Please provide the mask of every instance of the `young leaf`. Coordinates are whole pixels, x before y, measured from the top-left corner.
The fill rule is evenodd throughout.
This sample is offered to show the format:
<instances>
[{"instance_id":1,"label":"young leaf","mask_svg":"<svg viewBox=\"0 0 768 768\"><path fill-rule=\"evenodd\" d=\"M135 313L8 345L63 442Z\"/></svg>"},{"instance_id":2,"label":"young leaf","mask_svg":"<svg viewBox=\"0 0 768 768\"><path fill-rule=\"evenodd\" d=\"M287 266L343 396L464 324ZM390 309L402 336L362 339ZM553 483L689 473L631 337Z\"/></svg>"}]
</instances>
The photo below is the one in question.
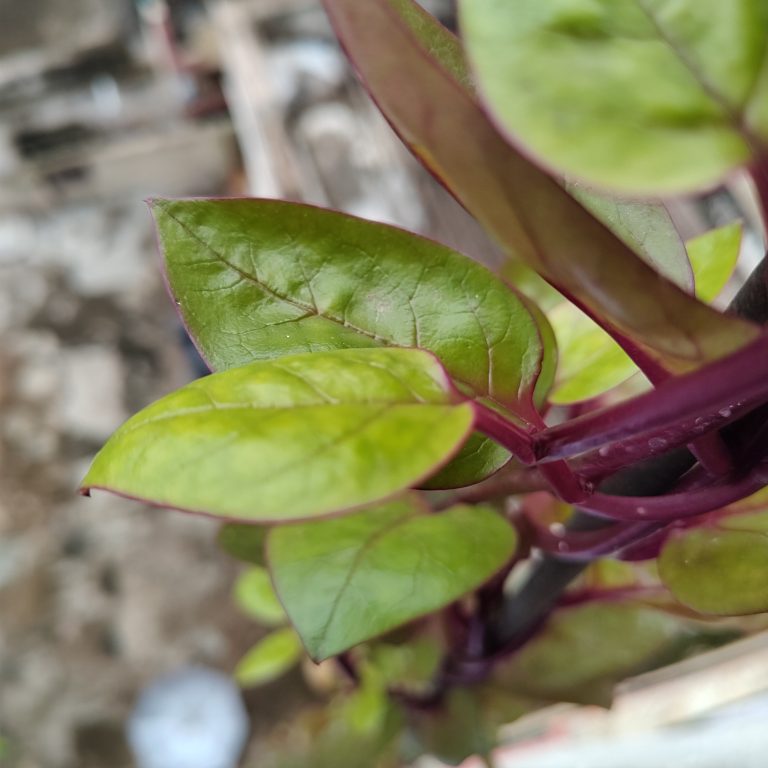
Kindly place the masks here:
<instances>
[{"instance_id":1,"label":"young leaf","mask_svg":"<svg viewBox=\"0 0 768 768\"><path fill-rule=\"evenodd\" d=\"M632 605L613 602L593 602L562 609L553 614L543 630L499 669L499 680L511 691L543 699L603 705L609 705L614 685L626 677L650 669L658 658L688 631L681 621L665 613Z\"/></svg>"},{"instance_id":2,"label":"young leaf","mask_svg":"<svg viewBox=\"0 0 768 768\"><path fill-rule=\"evenodd\" d=\"M162 505L234 519L267 522L320 516L373 503L419 482L450 458L465 440L474 420L471 404L459 403L442 368L430 354L418 350L364 349L293 356L251 364L197 380L140 412L123 425L100 451L83 483L83 489L101 488Z\"/></svg>"},{"instance_id":3,"label":"young leaf","mask_svg":"<svg viewBox=\"0 0 768 768\"><path fill-rule=\"evenodd\" d=\"M433 637L421 636L404 643L396 644L377 642L369 646L368 663L373 666L389 687L410 692L426 690L432 683L441 663L443 652L442 645Z\"/></svg>"},{"instance_id":4,"label":"young leaf","mask_svg":"<svg viewBox=\"0 0 768 768\"><path fill-rule=\"evenodd\" d=\"M536 323L524 303L488 270L447 247L400 229L309 206L279 201L234 199L230 200L157 200L153 206L168 269L169 281L190 331L216 370L289 354L353 347L397 346L421 348L436 354L453 380L471 390L476 397L489 397L526 419L533 415L533 396L545 356L555 352L544 349ZM550 382L545 382L540 402Z\"/></svg>"},{"instance_id":5,"label":"young leaf","mask_svg":"<svg viewBox=\"0 0 768 768\"><path fill-rule=\"evenodd\" d=\"M611 0L546 2L542 0L465 0L461 5L462 30L481 87L498 121L546 163L556 166L560 171L603 186L638 192L678 192L712 185L733 168L745 163L768 137L768 69L765 58L768 5L762 0Z\"/></svg>"},{"instance_id":6,"label":"young leaf","mask_svg":"<svg viewBox=\"0 0 768 768\"><path fill-rule=\"evenodd\" d=\"M234 598L236 603L245 614L268 626L281 626L287 622L287 617L273 589L269 574L265 568L258 566L249 569L242 573L235 583L234 592Z\"/></svg>"},{"instance_id":7,"label":"young leaf","mask_svg":"<svg viewBox=\"0 0 768 768\"><path fill-rule=\"evenodd\" d=\"M256 565L264 565L264 546L267 529L263 526L229 523L221 526L217 539L219 546L228 554L238 560Z\"/></svg>"},{"instance_id":8,"label":"young leaf","mask_svg":"<svg viewBox=\"0 0 768 768\"><path fill-rule=\"evenodd\" d=\"M388 712L388 695L385 680L374 666L364 663L359 666L359 682L357 687L345 701L341 710L341 714L353 731L361 733L374 733L381 730Z\"/></svg>"},{"instance_id":9,"label":"young leaf","mask_svg":"<svg viewBox=\"0 0 768 768\"><path fill-rule=\"evenodd\" d=\"M686 243L688 254L694 271L696 295L703 301L710 302L720 293L734 272L740 251L742 232L742 226L738 221L702 234Z\"/></svg>"},{"instance_id":10,"label":"young leaf","mask_svg":"<svg viewBox=\"0 0 768 768\"><path fill-rule=\"evenodd\" d=\"M642 261L629 247L592 216L554 180L506 142L484 114L471 92L429 53L442 50L438 43L446 34L437 23L412 26L402 12L407 0L369 0L364 6L356 0L324 0L337 32L381 110L415 153L435 172L496 239L510 251L616 331L630 338L666 370L676 373L692 370L754 339L759 330L735 318L723 316L685 293Z\"/></svg>"},{"instance_id":11,"label":"young leaf","mask_svg":"<svg viewBox=\"0 0 768 768\"><path fill-rule=\"evenodd\" d=\"M621 348L598 326L574 305L564 301L549 312L549 318L556 336L559 353L559 363L554 387L550 395L551 402L558 404L569 404L593 398L621 383L637 372L637 366Z\"/></svg>"},{"instance_id":12,"label":"young leaf","mask_svg":"<svg viewBox=\"0 0 768 768\"><path fill-rule=\"evenodd\" d=\"M494 511L485 507L454 507L440 514L425 514L412 497L341 518L275 528L268 534L269 565L279 597L312 658L322 660L418 617L438 610L484 583L511 557L517 544L514 529Z\"/></svg>"},{"instance_id":13,"label":"young leaf","mask_svg":"<svg viewBox=\"0 0 768 768\"><path fill-rule=\"evenodd\" d=\"M659 558L659 572L663 582L680 602L701 613L720 615L743 615L768 611L768 590L766 586L766 573L768 569L768 491L764 490L716 515L701 527L674 531L667 540Z\"/></svg>"},{"instance_id":14,"label":"young leaf","mask_svg":"<svg viewBox=\"0 0 768 768\"><path fill-rule=\"evenodd\" d=\"M303 652L300 640L292 628L283 628L268 635L249 650L236 666L234 677L240 685L246 687L262 685L272 681L280 677L293 667L301 659Z\"/></svg>"}]
</instances>

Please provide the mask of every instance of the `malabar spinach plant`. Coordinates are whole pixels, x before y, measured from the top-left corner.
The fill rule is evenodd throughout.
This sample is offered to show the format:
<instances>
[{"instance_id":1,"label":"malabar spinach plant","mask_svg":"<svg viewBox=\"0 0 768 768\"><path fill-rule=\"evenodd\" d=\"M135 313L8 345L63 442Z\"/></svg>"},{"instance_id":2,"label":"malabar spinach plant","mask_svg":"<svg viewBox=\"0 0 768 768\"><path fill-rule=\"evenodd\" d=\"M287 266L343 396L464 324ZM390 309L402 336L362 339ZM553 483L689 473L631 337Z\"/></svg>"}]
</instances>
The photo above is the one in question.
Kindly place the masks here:
<instances>
[{"instance_id":1,"label":"malabar spinach plant","mask_svg":"<svg viewBox=\"0 0 768 768\"><path fill-rule=\"evenodd\" d=\"M411 0L324 0L336 33L379 108L409 148L483 226L509 257L498 275L445 246L400 229L305 205L268 199L152 200L171 293L198 348L215 373L172 393L126 422L99 453L82 485L220 518L222 546L251 565L236 586L237 600L252 616L275 629L244 658L236 673L245 685L270 681L308 654L315 661L336 657L352 688L310 718L311 740L294 739L276 766L394 766L427 751L453 762L492 750L495 726L551 702L609 703L617 681L728 636L716 617L768 613L768 334L768 274L762 262L724 313L710 305L734 271L742 229L737 222L683 244L661 199L712 188L731 173L750 173L764 215L768 199L768 0L465 0L459 3L462 43Z\"/></svg>"}]
</instances>

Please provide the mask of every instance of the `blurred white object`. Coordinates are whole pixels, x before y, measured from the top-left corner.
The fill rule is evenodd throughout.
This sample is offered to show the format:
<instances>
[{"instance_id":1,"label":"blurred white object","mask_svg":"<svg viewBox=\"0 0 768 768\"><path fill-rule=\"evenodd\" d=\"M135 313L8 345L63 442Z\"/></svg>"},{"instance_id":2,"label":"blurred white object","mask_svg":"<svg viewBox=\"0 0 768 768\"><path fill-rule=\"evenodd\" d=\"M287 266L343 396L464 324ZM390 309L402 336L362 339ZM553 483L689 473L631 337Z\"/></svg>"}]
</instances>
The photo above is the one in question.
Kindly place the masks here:
<instances>
[{"instance_id":1,"label":"blurred white object","mask_svg":"<svg viewBox=\"0 0 768 768\"><path fill-rule=\"evenodd\" d=\"M143 691L128 723L128 740L139 768L234 768L238 762L249 733L249 722L239 691L229 676L201 667L189 667L157 680Z\"/></svg>"}]
</instances>

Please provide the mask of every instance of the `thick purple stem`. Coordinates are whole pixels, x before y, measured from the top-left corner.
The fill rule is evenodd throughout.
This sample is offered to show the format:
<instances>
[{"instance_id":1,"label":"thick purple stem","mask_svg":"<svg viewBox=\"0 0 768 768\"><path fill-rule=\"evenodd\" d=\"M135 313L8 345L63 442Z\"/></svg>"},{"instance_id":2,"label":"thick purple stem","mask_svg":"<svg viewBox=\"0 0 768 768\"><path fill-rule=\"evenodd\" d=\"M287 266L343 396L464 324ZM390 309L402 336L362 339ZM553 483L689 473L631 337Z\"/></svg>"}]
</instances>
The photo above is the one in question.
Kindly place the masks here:
<instances>
[{"instance_id":1,"label":"thick purple stem","mask_svg":"<svg viewBox=\"0 0 768 768\"><path fill-rule=\"evenodd\" d=\"M705 513L725 506L755 493L768 483L768 461L763 460L757 467L744 477L731 483L717 483L692 490L669 494L662 496L638 497L614 496L596 493L579 506L586 511L609 519L630 522L656 521L668 522Z\"/></svg>"},{"instance_id":2,"label":"thick purple stem","mask_svg":"<svg viewBox=\"0 0 768 768\"><path fill-rule=\"evenodd\" d=\"M668 380L654 390L617 405L577 418L534 435L534 449L540 460L561 459L618 441L634 441L648 435L649 445L654 438L664 440L664 449L681 442L687 442L707 431L724 426L768 399L768 336L764 335L733 354L689 374Z\"/></svg>"},{"instance_id":3,"label":"thick purple stem","mask_svg":"<svg viewBox=\"0 0 768 768\"><path fill-rule=\"evenodd\" d=\"M532 436L523 429L487 406L475 401L473 405L475 410L475 428L480 431L510 451L518 460L527 465L535 464L535 455L533 451Z\"/></svg>"}]
</instances>

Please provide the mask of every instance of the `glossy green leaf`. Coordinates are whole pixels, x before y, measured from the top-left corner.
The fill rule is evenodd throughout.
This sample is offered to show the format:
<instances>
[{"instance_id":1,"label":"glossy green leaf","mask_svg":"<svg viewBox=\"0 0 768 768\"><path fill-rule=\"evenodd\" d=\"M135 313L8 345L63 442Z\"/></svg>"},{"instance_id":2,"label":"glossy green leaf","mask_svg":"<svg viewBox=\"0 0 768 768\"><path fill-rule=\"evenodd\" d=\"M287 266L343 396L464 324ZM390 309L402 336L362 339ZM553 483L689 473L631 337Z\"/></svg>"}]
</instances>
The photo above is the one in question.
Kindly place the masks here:
<instances>
[{"instance_id":1,"label":"glossy green leaf","mask_svg":"<svg viewBox=\"0 0 768 768\"><path fill-rule=\"evenodd\" d=\"M531 415L533 393L541 369L544 352L535 321L523 302L488 270L449 248L396 228L317 208L280 201L238 200L158 200L153 205L172 288L190 330L214 368L222 369L289 354L352 347L396 346L425 348L439 358L453 379L479 396L487 396L525 417Z\"/></svg>"},{"instance_id":2,"label":"glossy green leaf","mask_svg":"<svg viewBox=\"0 0 768 768\"><path fill-rule=\"evenodd\" d=\"M464 0L461 5L462 30L482 90L497 120L547 164L555 165L560 171L606 187L648 193L682 191L711 185L733 168L750 160L751 148L768 138L768 60L765 55L768 3L762 0L599 0Z\"/></svg>"},{"instance_id":3,"label":"glossy green leaf","mask_svg":"<svg viewBox=\"0 0 768 768\"><path fill-rule=\"evenodd\" d=\"M534 405L544 403L554 372L555 344L545 317L534 311L491 272L453 250L400 229L309 206L270 200L157 200L152 205L165 258L169 282L191 334L215 370L294 353L379 345L423 348L436 354L455 381L476 395L490 398L524 421L536 421ZM440 473L439 487L450 488L473 484L497 470L509 459L509 453L480 435Z\"/></svg>"},{"instance_id":4,"label":"glossy green leaf","mask_svg":"<svg viewBox=\"0 0 768 768\"><path fill-rule=\"evenodd\" d=\"M477 432L471 435L457 455L445 466L419 486L426 490L454 489L471 485L493 474L509 462L511 456L510 452L492 440Z\"/></svg>"},{"instance_id":5,"label":"glossy green leaf","mask_svg":"<svg viewBox=\"0 0 768 768\"><path fill-rule=\"evenodd\" d=\"M269 574L265 568L257 566L244 571L236 581L234 589L234 596L236 604L247 615L268 626L279 626L287 622L287 617L274 591Z\"/></svg>"},{"instance_id":6,"label":"glossy green leaf","mask_svg":"<svg viewBox=\"0 0 768 768\"><path fill-rule=\"evenodd\" d=\"M626 677L646 670L688 631L680 620L659 611L611 601L607 602L593 602L559 610L552 615L543 630L499 669L499 681L511 691L551 701L570 701L603 705L609 705L614 685Z\"/></svg>"},{"instance_id":7,"label":"glossy green leaf","mask_svg":"<svg viewBox=\"0 0 768 768\"><path fill-rule=\"evenodd\" d=\"M701 527L674 531L666 541L659 559L659 572L664 583L680 602L704 614L727 615L740 615L768 612L768 494L765 490L754 496L762 508L750 509L748 504L734 505L733 511L746 510L742 513L721 516L718 512L714 519Z\"/></svg>"},{"instance_id":8,"label":"glossy green leaf","mask_svg":"<svg viewBox=\"0 0 768 768\"><path fill-rule=\"evenodd\" d=\"M256 565L263 565L265 561L264 556L264 547L267 530L264 526L231 523L227 523L221 526L217 539L219 546L228 554L238 560Z\"/></svg>"},{"instance_id":9,"label":"glossy green leaf","mask_svg":"<svg viewBox=\"0 0 768 768\"><path fill-rule=\"evenodd\" d=\"M455 507L439 514L426 514L413 497L340 518L274 528L268 538L268 553L274 584L282 603L312 657L319 660L338 653L418 617L440 609L488 580L513 554L516 543L515 530L492 509L484 507Z\"/></svg>"},{"instance_id":10,"label":"glossy green leaf","mask_svg":"<svg viewBox=\"0 0 768 768\"><path fill-rule=\"evenodd\" d=\"M363 349L292 356L270 361L262 361L197 380L140 412L121 427L96 457L82 487L102 488L162 505L236 519L267 522L320 516L372 503L419 482L451 457L465 440L473 424L472 405L457 401L443 370L430 354L417 350Z\"/></svg>"},{"instance_id":11,"label":"glossy green leaf","mask_svg":"<svg viewBox=\"0 0 768 768\"><path fill-rule=\"evenodd\" d=\"M703 234L687 242L686 247L694 271L696 295L703 301L712 301L723 289L735 270L740 251L742 232L742 226L738 221Z\"/></svg>"},{"instance_id":12,"label":"glossy green leaf","mask_svg":"<svg viewBox=\"0 0 768 768\"><path fill-rule=\"evenodd\" d=\"M441 50L435 40L449 35L439 24L414 26L402 15L403 0L370 0L363 5L356 0L324 0L337 32L381 110L409 146L514 257L530 266L617 331L634 340L639 347L672 373L689 371L731 352L756 337L758 330L738 319L721 315L662 278L613 233L595 219L553 179L505 141L481 109L474 96L452 73L450 69L424 54ZM509 3L510 12L514 13L518 3Z\"/></svg>"},{"instance_id":13,"label":"glossy green leaf","mask_svg":"<svg viewBox=\"0 0 768 768\"><path fill-rule=\"evenodd\" d=\"M303 649L300 641L294 630L290 628L283 628L268 635L247 652L237 665L234 675L240 685L246 687L262 685L272 681L280 677L297 664L303 654Z\"/></svg>"}]
</instances>

